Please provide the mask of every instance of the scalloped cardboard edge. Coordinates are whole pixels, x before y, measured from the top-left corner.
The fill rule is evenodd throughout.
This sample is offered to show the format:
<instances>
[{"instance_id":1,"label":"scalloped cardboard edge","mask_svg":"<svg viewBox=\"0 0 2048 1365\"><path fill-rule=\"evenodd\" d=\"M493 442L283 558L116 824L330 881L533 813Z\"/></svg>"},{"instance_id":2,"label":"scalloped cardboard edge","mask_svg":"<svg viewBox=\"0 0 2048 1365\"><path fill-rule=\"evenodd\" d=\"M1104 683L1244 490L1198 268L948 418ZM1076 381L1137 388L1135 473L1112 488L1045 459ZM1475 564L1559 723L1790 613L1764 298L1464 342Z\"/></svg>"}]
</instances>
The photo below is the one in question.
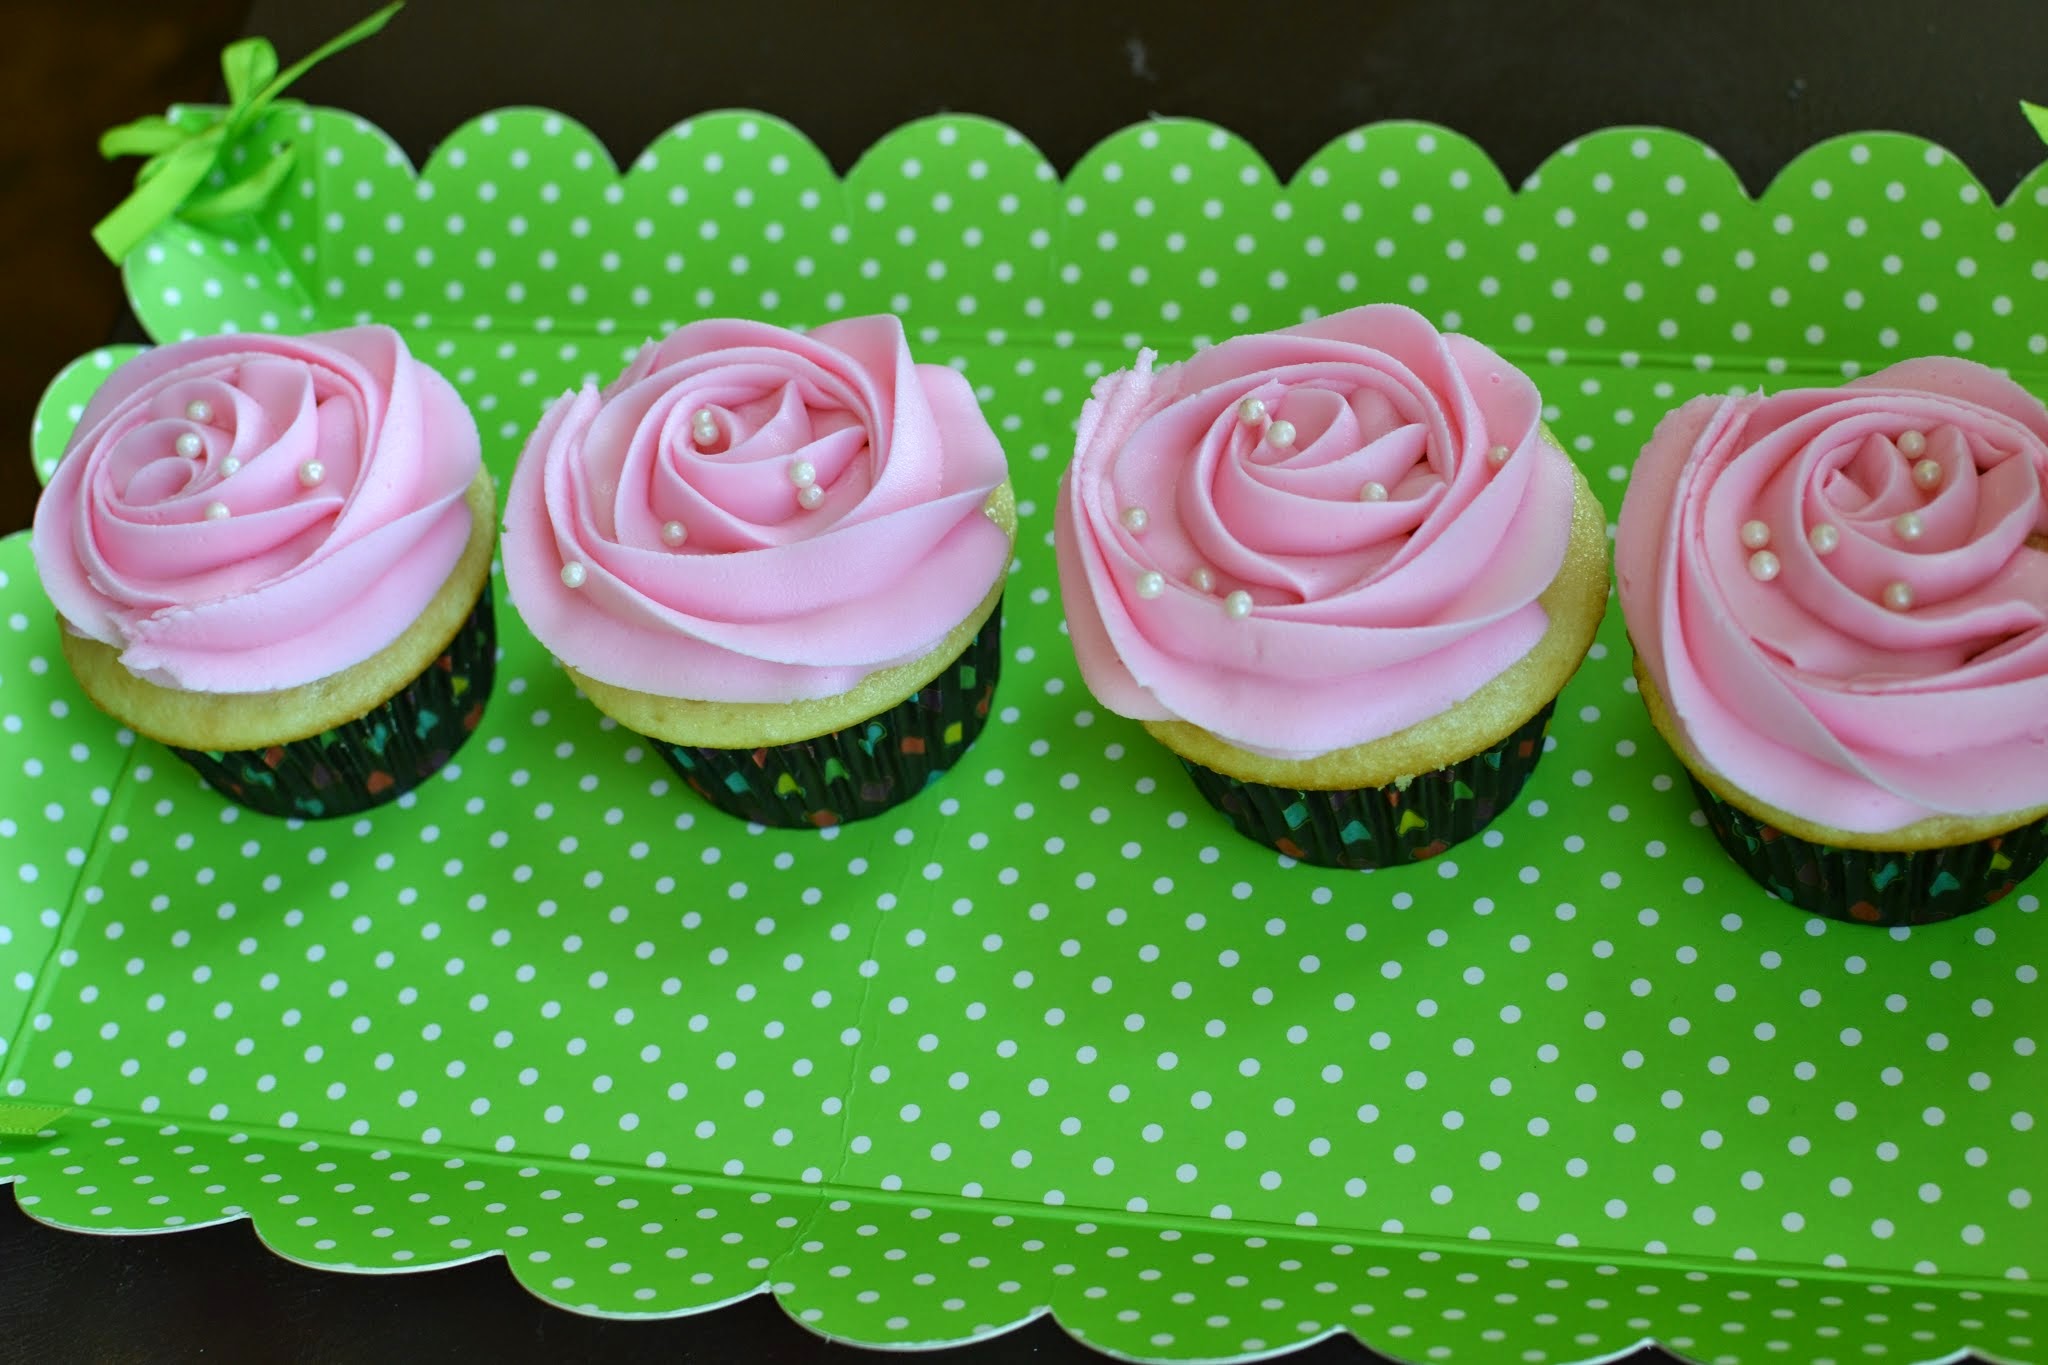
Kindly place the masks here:
<instances>
[{"instance_id":1,"label":"scalloped cardboard edge","mask_svg":"<svg viewBox=\"0 0 2048 1365\"><path fill-rule=\"evenodd\" d=\"M239 1143L204 1122L161 1125L143 1116L79 1111L87 1128L70 1137L51 1127L35 1135L53 1161L86 1135L108 1134L125 1142L176 1137L213 1162L225 1162L232 1147L247 1165L269 1155L312 1157L353 1150L357 1162L405 1158L452 1181L457 1171L520 1181L547 1177L564 1186L580 1179L605 1188L680 1199L686 1208L713 1208L712 1196L747 1197L756 1208L796 1209L798 1217L760 1267L724 1280L700 1301L637 1312L600 1309L567 1296L534 1261L515 1258L524 1227L522 1210L497 1190L498 1223L512 1232L474 1248L398 1266L369 1266L319 1251L309 1234L286 1226L281 1208L269 1214L230 1202L215 1215L173 1228L116 1228L50 1208L33 1188L42 1178L32 1171L0 1172L0 1186L12 1183L27 1215L60 1230L109 1235L154 1235L246 1219L267 1251L300 1265L345 1273L393 1274L440 1269L500 1256L512 1277L537 1298L579 1314L617 1320L674 1318L712 1311L760 1293L771 1293L793 1322L822 1337L847 1344L905 1350L930 1350L990 1339L1049 1314L1074 1339L1117 1359L1241 1362L1279 1357L1334 1335L1347 1334L1374 1350L1402 1360L1360 1321L1320 1322L1295 1338L1224 1354L1162 1357L1141 1338L1150 1328L1123 1334L1091 1330L1079 1305L1090 1276L1072 1267L1064 1276L1054 1269L1029 1288L1042 1291L1024 1310L1001 1321L975 1323L956 1335L911 1339L875 1331L876 1323L833 1324L801 1283L804 1245L828 1218L843 1225L908 1219L944 1228L981 1222L1067 1232L1068 1241L1056 1250L1077 1252L1100 1232L1109 1235L1091 1250L1143 1241L1141 1228L1166 1244L1196 1238L1221 1250L1229 1243L1263 1250L1278 1243L1303 1260L1319 1251L1352 1265L1360 1279L1385 1266L1411 1262L1411 1274L1434 1276L1433 1296L1461 1276L1474 1276L1469 1305L1430 1303L1431 1312L1483 1313L1496 1302L1503 1282L1486 1283L1481 1271L1555 1279L1567 1275L1613 1282L1617 1296L1633 1282L1645 1300L1689 1283L1700 1300L1711 1291L1767 1283L1792 1296L1827 1287L1859 1288L1875 1298L1922 1289L1922 1299L1938 1296L1931 1281L1759 1263L1707 1263L1647 1255L1611 1256L1597 1251L1491 1243L1484 1247L1395 1234L1338 1233L1296 1228L1182 1220L1075 1206L1055 1209L957 1196L799 1185L699 1173L577 1164L567 1171L546 1171L507 1153L418 1149L343 1135L308 1135L299 1142L271 1132ZM1715 1347L1683 1331L1659 1330L1571 1357L1575 1365L1620 1358L1647 1344L1705 1365ZM1978 1316L2038 1303L2039 1297L2009 1283L1942 1284L1942 1291L1982 1304ZM1972 1358L2016 1365L2022 1358L1973 1344L1913 1359L1914 1364ZM551 1198L537 1186L524 1190L529 1211L537 1214ZM1130 1249L1106 1252L1110 1262L1128 1260ZM64 1196L75 1207L87 1196ZM596 1262L616 1254L608 1245ZM422 1212L416 1234L427 1233Z\"/></svg>"},{"instance_id":2,"label":"scalloped cardboard edge","mask_svg":"<svg viewBox=\"0 0 2048 1365\"><path fill-rule=\"evenodd\" d=\"M2020 321L2046 311L2010 300L1996 313L1990 281L2005 278L2033 287L2020 270L2004 274L1993 265L1942 281L1947 317L1963 313L1968 326L1933 321L1912 304L1922 282L1917 273L1876 271L1855 277L1871 297L1851 309L1834 299L1846 274L1813 270L1815 297L1775 305L1768 297L1781 278L1805 284L1805 249L1797 225L1799 215L1832 213L1833 181L1912 165L1912 175L1935 177L1960 200L1941 211L1960 216L1983 240L1958 247L1952 238L1939 248L2014 255L2022 221L2035 239L2048 237L2048 162L2028 174L2002 203L1994 203L1967 167L1938 144L1902 133L1845 134L1812 146L1779 172L1761 196L1751 198L1717 152L1687 135L1656 128L1609 128L1569 142L1513 190L1484 151L1451 130L1415 122L1378 123L1332 139L1283 185L1253 147L1219 128L1195 120L1157 120L1112 134L1083 156L1063 180L1021 134L993 120L945 115L909 124L879 139L841 179L807 138L780 119L745 111L719 111L680 121L621 168L602 144L575 120L543 109L513 108L480 115L456 129L417 170L386 134L359 118L323 109L301 116L300 133L315 150L350 137L376 149L382 183L364 176L369 202L383 204L395 187L402 240L413 241L445 181L463 175L470 147L488 142L507 126L552 128L542 138L602 182L603 202L581 217L591 254L608 245L631 248L625 210L660 212L653 190L724 172L678 171L667 159L678 144L729 137L789 163L783 175L838 195L852 235L836 247L849 255L871 249L877 278L890 278L892 201L902 167L941 147L982 153L983 175L955 186L963 196L1006 186L1016 202L1009 214L1044 231L1044 240L1003 289L979 291L998 301L977 311L971 324L954 314L929 324L923 295L847 279L842 317L908 300L907 320L931 341L991 329L1046 332L1051 318L1088 320L1090 300L1113 302L1118 317L1134 297L1185 284L1191 301L1185 321L1086 332L1092 344L1165 344L1189 337L1196 343L1301 320L1263 297L1259 284L1268 260L1359 277L1351 292L1300 286L1337 304L1404 296L1408 262L1381 266L1361 252L1354 273L1302 258L1303 223L1400 242L1472 229L1472 264L1547 278L1550 264L1522 272L1514 247L1575 230L1555 217L1554 199L1579 192L1582 168L1600 164L1591 193L1609 194L1620 177L1645 173L1681 187L1673 217L1714 218L1712 240L1745 245L1755 264L1740 268L1688 258L1656 269L1642 256L1642 299L1625 300L1619 287L1585 292L1603 300L1599 335L1576 334L1569 355L1582 361L1692 368L1706 355L1720 368L1771 373L1850 374L1896 357L1949 351L1959 330L1978 340L2008 329L2016 339L2033 329ZM1190 262L1209 258L1201 249L1159 258L1152 278L1142 284L1061 276L1086 265L1091 244L1084 222L1089 196L1128 192L1148 163L1170 160L1162 146L1225 158L1240 174L1203 184L1214 168L1173 180L1157 175L1158 194L1210 192L1280 205L1243 278L1242 320L1219 303L1202 312L1202 295L1219 302L1232 284L1196 286ZM310 324L327 308L303 283L304 270L333 280L351 271L345 247L386 241L360 213L331 228L291 218L289 228L221 237L223 251L250 250L273 274L246 271L244 280L281 324ZM1437 194L1439 217L1409 222L1387 209L1410 210L1413 188L1374 182L1361 174L1376 163L1362 154L1375 137L1424 145L1468 176L1456 194ZM182 334L176 305L166 304L163 280L177 276L177 251L204 250L205 235L173 220L129 259L124 274L144 326L159 339ZM1703 345L1673 346L1657 332L1658 290L1691 297L1703 283L1716 290L1709 306L1743 326L1744 340L1722 334ZM1514 358L1534 350L1512 287L1472 304L1465 328ZM1854 230L1838 252L1929 252L1915 204ZM688 263L676 276L650 279L675 306L623 318L622 336L689 317L688 287L727 276ZM608 286L602 273L590 282L601 296L577 307L597 315L600 334L630 313L620 279ZM1847 343L1836 336L1837 327L1858 324L1857 315L1896 322L1893 345ZM415 314L413 330L473 329L477 314L465 306ZM532 310L522 303L490 313L491 328L522 330ZM1984 351L2048 357L2048 338L2035 333L2021 346L1982 345ZM795 298L819 286L768 272L755 280L774 277ZM1496 207L1502 215L1489 239L1475 224ZM1342 208L1322 201L1331 187L1353 194ZM1827 317L1820 340L1808 336L1809 320ZM1694 185L1670 165L1699 167ZM1075 331L1054 330L1053 344L1071 344ZM290 213L289 203L266 210L273 222ZM1200 231L1203 213L1191 213L1188 227ZM2048 370L2048 360L2029 359L2026 368ZM1646 244L1664 230L1652 222ZM329 323L348 320L335 309Z\"/></svg>"}]
</instances>

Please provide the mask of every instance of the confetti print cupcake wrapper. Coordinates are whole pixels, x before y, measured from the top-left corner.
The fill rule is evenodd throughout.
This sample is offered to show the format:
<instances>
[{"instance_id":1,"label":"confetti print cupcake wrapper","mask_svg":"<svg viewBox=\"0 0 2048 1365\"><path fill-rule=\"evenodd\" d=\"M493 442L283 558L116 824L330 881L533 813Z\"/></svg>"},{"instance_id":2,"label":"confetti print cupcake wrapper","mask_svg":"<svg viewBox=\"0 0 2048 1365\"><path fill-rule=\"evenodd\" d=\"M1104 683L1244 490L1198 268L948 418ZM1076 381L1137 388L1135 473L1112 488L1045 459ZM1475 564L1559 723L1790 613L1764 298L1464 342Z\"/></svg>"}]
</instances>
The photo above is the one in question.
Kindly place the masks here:
<instances>
[{"instance_id":1,"label":"confetti print cupcake wrapper","mask_svg":"<svg viewBox=\"0 0 2048 1365\"><path fill-rule=\"evenodd\" d=\"M309 738L267 748L223 752L171 749L197 771L211 788L244 806L267 815L319 819L349 815L382 805L415 788L446 765L481 722L491 690L495 666L496 636L491 587L487 583L473 610L441 655L399 692L363 716Z\"/></svg>"},{"instance_id":2,"label":"confetti print cupcake wrapper","mask_svg":"<svg viewBox=\"0 0 2048 1365\"><path fill-rule=\"evenodd\" d=\"M1965 845L1908 852L1857 850L1816 843L1779 830L1720 798L1694 778L1691 784L1707 821L1723 848L1744 871L1777 897L1811 913L1845 921L1884 926L1931 924L1974 912L2001 900L2048 858L2048 818Z\"/></svg>"},{"instance_id":3,"label":"confetti print cupcake wrapper","mask_svg":"<svg viewBox=\"0 0 2048 1365\"><path fill-rule=\"evenodd\" d=\"M1539 760L1554 700L1500 743L1465 760L1412 779L1405 787L1309 791L1243 782L1183 758L1181 762L1202 794L1245 836L1298 860L1332 868L1375 869L1429 859L1479 832L1512 802Z\"/></svg>"},{"instance_id":4,"label":"confetti print cupcake wrapper","mask_svg":"<svg viewBox=\"0 0 2048 1365\"><path fill-rule=\"evenodd\" d=\"M950 666L924 688L885 712L828 735L750 751L653 743L687 784L717 808L751 822L787 828L823 827L879 815L916 795L953 765L980 734L990 710L1001 664L1001 601L987 623Z\"/></svg>"}]
</instances>

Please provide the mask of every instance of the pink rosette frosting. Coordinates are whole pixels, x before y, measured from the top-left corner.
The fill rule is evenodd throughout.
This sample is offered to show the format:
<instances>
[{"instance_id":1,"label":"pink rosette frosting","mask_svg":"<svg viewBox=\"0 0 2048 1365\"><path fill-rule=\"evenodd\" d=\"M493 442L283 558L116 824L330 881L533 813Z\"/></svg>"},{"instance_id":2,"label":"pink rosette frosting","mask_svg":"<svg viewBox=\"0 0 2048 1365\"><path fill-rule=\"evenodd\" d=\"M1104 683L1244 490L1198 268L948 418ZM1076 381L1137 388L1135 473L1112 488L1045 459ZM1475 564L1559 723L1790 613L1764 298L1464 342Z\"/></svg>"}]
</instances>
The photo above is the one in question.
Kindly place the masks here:
<instances>
[{"instance_id":1,"label":"pink rosette frosting","mask_svg":"<svg viewBox=\"0 0 2048 1365\"><path fill-rule=\"evenodd\" d=\"M1248 751L1300 759L1385 737L1456 706L1525 655L1549 626L1538 597L1560 570L1571 534L1576 482L1569 460L1542 435L1540 397L1529 378L1477 341L1438 330L1406 307L1377 304L1268 334L1239 337L1157 371L1145 352L1134 369L1105 377L1082 412L1075 458L1062 480L1055 536L1069 631L1084 678L1101 703L1134 720L1184 719Z\"/></svg>"},{"instance_id":2,"label":"pink rosette frosting","mask_svg":"<svg viewBox=\"0 0 2048 1365\"><path fill-rule=\"evenodd\" d=\"M504 558L509 590L532 632L562 661L603 683L664 696L710 701L793 702L847 692L873 671L922 658L972 613L1009 566L1011 540L982 510L1007 473L1004 455L964 378L947 367L913 364L899 319L886 315L833 322L804 335L758 322L727 320L696 322L645 348L613 385L566 394L549 409L526 446L508 492Z\"/></svg>"},{"instance_id":3,"label":"pink rosette frosting","mask_svg":"<svg viewBox=\"0 0 2048 1365\"><path fill-rule=\"evenodd\" d=\"M1935 816L1984 817L2048 805L2048 558L2028 540L2048 530L2041 480L2048 469L2048 411L2013 382L1974 362L1936 358L1909 361L1835 389L1692 400L1665 418L1637 463L1621 516L1617 552L1622 607L1639 655L1697 758L1757 800L1821 825L1870 834Z\"/></svg>"},{"instance_id":4,"label":"pink rosette frosting","mask_svg":"<svg viewBox=\"0 0 2048 1365\"><path fill-rule=\"evenodd\" d=\"M451 386L384 327L362 327L298 338L235 333L154 347L114 373L91 401L35 512L32 549L44 586L70 630L121 649L121 663L145 680L188 691L247 693L295 687L352 667L390 645L421 615L459 561L472 525L464 494L480 468L480 442L471 415Z\"/></svg>"}]
</instances>

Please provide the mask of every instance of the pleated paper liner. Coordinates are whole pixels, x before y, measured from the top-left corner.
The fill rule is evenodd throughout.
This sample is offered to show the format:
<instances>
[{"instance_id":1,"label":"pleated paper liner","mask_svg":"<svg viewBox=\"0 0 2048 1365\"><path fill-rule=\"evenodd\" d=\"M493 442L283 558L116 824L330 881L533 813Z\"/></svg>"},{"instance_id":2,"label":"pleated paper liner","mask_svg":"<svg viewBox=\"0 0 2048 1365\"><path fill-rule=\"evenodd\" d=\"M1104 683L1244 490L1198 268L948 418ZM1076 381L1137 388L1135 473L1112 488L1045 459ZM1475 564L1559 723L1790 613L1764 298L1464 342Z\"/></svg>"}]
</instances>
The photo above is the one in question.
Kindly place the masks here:
<instances>
[{"instance_id":1,"label":"pleated paper liner","mask_svg":"<svg viewBox=\"0 0 2048 1365\"><path fill-rule=\"evenodd\" d=\"M1429 859L1479 832L1513 801L1539 760L1554 700L1501 742L1462 761L1413 778L1405 786L1311 791L1244 782L1183 758L1181 763L1205 798L1245 836L1297 860L1335 868L1374 869Z\"/></svg>"},{"instance_id":2,"label":"pleated paper liner","mask_svg":"<svg viewBox=\"0 0 2048 1365\"><path fill-rule=\"evenodd\" d=\"M1001 600L986 622L951 665L920 690L884 713L820 737L756 749L720 749L650 741L692 789L723 811L754 823L787 828L822 827L875 816L903 803L934 782L962 756L982 730L989 713L1001 665Z\"/></svg>"},{"instance_id":3,"label":"pleated paper liner","mask_svg":"<svg viewBox=\"0 0 2048 1365\"><path fill-rule=\"evenodd\" d=\"M2048 858L2048 818L1964 845L1907 852L1867 851L1815 843L1777 829L1718 797L1695 778L1691 784L1710 828L1733 860L1774 895L1804 910L1834 919L1884 926L1931 924L1979 910L2003 898Z\"/></svg>"},{"instance_id":4,"label":"pleated paper liner","mask_svg":"<svg viewBox=\"0 0 2048 1365\"><path fill-rule=\"evenodd\" d=\"M221 752L172 748L172 752L196 769L208 785L247 808L269 815L318 819L354 814L394 800L443 768L480 724L491 690L495 667L496 640L491 587L487 582L474 608L442 654L400 691L362 716L311 737L267 748Z\"/></svg>"}]
</instances>

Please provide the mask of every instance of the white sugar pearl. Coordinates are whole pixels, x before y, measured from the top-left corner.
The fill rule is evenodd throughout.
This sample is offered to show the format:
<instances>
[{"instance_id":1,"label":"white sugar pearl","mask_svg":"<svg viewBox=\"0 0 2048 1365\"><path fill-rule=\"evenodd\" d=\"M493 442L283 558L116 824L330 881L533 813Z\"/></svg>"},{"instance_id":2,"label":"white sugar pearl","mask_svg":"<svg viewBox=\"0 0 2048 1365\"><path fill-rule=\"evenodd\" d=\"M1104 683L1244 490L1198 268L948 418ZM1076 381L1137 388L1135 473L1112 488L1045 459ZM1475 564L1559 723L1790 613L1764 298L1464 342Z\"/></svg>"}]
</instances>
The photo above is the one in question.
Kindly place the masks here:
<instances>
[{"instance_id":1,"label":"white sugar pearl","mask_svg":"<svg viewBox=\"0 0 2048 1365\"><path fill-rule=\"evenodd\" d=\"M324 480L325 474L324 464L317 460L307 460L298 467L297 476L298 481L304 488L312 488L317 486Z\"/></svg>"},{"instance_id":2,"label":"white sugar pearl","mask_svg":"<svg viewBox=\"0 0 2048 1365\"><path fill-rule=\"evenodd\" d=\"M1213 590L1215 585L1215 577L1213 571L1205 566L1198 566L1189 574L1189 582L1192 587L1201 592L1207 593Z\"/></svg>"},{"instance_id":3,"label":"white sugar pearl","mask_svg":"<svg viewBox=\"0 0 2048 1365\"><path fill-rule=\"evenodd\" d=\"M1932 491L1940 485L1944 471L1939 463L1931 459L1921 459L1914 465L1912 473L1914 483L1923 490Z\"/></svg>"},{"instance_id":4,"label":"white sugar pearl","mask_svg":"<svg viewBox=\"0 0 2048 1365\"><path fill-rule=\"evenodd\" d=\"M215 521L225 519L230 515L229 507L223 502L216 500L208 503L204 509L203 514L206 520Z\"/></svg>"},{"instance_id":5,"label":"white sugar pearl","mask_svg":"<svg viewBox=\"0 0 2048 1365\"><path fill-rule=\"evenodd\" d=\"M1809 543L1817 554L1824 556L1832 553L1840 545L1840 531L1834 524L1822 522L1813 526L1808 535Z\"/></svg>"},{"instance_id":6,"label":"white sugar pearl","mask_svg":"<svg viewBox=\"0 0 2048 1365\"><path fill-rule=\"evenodd\" d=\"M1496 444L1489 449L1487 457L1489 462L1493 467L1498 468L1504 465L1510 457L1512 453L1509 447L1503 444Z\"/></svg>"},{"instance_id":7,"label":"white sugar pearl","mask_svg":"<svg viewBox=\"0 0 2048 1365\"><path fill-rule=\"evenodd\" d=\"M1235 590L1224 599L1224 610L1229 617L1240 620L1249 616L1253 608L1253 601L1249 594L1242 590Z\"/></svg>"},{"instance_id":8,"label":"white sugar pearl","mask_svg":"<svg viewBox=\"0 0 2048 1365\"><path fill-rule=\"evenodd\" d=\"M1894 611L1903 612L1909 610L1914 605L1914 593L1910 585L1902 581L1894 581L1883 590L1883 601L1885 606Z\"/></svg>"},{"instance_id":9,"label":"white sugar pearl","mask_svg":"<svg viewBox=\"0 0 2048 1365\"><path fill-rule=\"evenodd\" d=\"M824 490L815 484L801 488L797 496L798 503L806 510L813 510L822 504L825 496Z\"/></svg>"},{"instance_id":10,"label":"white sugar pearl","mask_svg":"<svg viewBox=\"0 0 2048 1365\"><path fill-rule=\"evenodd\" d=\"M196 433L186 432L179 435L174 442L174 448L178 455L189 458L198 457L204 449L203 439Z\"/></svg>"},{"instance_id":11,"label":"white sugar pearl","mask_svg":"<svg viewBox=\"0 0 2048 1365\"><path fill-rule=\"evenodd\" d=\"M1146 599L1155 599L1163 593L1165 581L1162 573L1155 571L1147 571L1138 575L1136 582L1136 590L1139 597Z\"/></svg>"},{"instance_id":12,"label":"white sugar pearl","mask_svg":"<svg viewBox=\"0 0 2048 1365\"><path fill-rule=\"evenodd\" d=\"M1771 534L1769 526L1760 520L1748 520L1740 528L1740 537L1744 546L1752 550L1764 549L1770 542Z\"/></svg>"},{"instance_id":13,"label":"white sugar pearl","mask_svg":"<svg viewBox=\"0 0 2048 1365\"><path fill-rule=\"evenodd\" d=\"M1266 429L1266 440L1277 449L1286 449L1292 446L1296 438L1296 429L1291 422L1281 419L1272 422Z\"/></svg>"},{"instance_id":14,"label":"white sugar pearl","mask_svg":"<svg viewBox=\"0 0 2048 1365\"><path fill-rule=\"evenodd\" d=\"M680 521L670 520L663 524L660 531L661 538L665 544L671 547L680 547L687 539L687 529Z\"/></svg>"},{"instance_id":15,"label":"white sugar pearl","mask_svg":"<svg viewBox=\"0 0 2048 1365\"><path fill-rule=\"evenodd\" d=\"M1267 412L1267 406L1263 401L1255 397L1248 397L1237 406L1237 414L1239 421L1248 425L1256 425L1263 421Z\"/></svg>"},{"instance_id":16,"label":"white sugar pearl","mask_svg":"<svg viewBox=\"0 0 2048 1365\"><path fill-rule=\"evenodd\" d=\"M1769 550L1759 550L1750 556L1748 567L1751 576L1761 582L1770 582L1780 575L1781 565L1777 556Z\"/></svg>"},{"instance_id":17,"label":"white sugar pearl","mask_svg":"<svg viewBox=\"0 0 2048 1365\"><path fill-rule=\"evenodd\" d=\"M212 409L210 404L204 400L193 400L186 405L185 414L188 419L197 423L208 423L212 416Z\"/></svg>"},{"instance_id":18,"label":"white sugar pearl","mask_svg":"<svg viewBox=\"0 0 2048 1365\"><path fill-rule=\"evenodd\" d=\"M718 440L721 433L715 415L708 409L701 409L692 415L692 432L695 442L701 446L713 444Z\"/></svg>"},{"instance_id":19,"label":"white sugar pearl","mask_svg":"<svg viewBox=\"0 0 2048 1365\"><path fill-rule=\"evenodd\" d=\"M587 578L587 571L582 563L575 561L567 561L560 570L560 579L564 586L574 590L583 586Z\"/></svg>"},{"instance_id":20,"label":"white sugar pearl","mask_svg":"<svg viewBox=\"0 0 2048 1365\"><path fill-rule=\"evenodd\" d=\"M1892 524L1895 532L1901 539L1909 542L1919 539L1924 531L1922 519L1917 513L1907 512L1895 518Z\"/></svg>"},{"instance_id":21,"label":"white sugar pearl","mask_svg":"<svg viewBox=\"0 0 2048 1365\"><path fill-rule=\"evenodd\" d=\"M1909 458L1917 458L1922 455L1926 447L1926 436L1917 430L1909 430L1900 435L1896 442L1897 447L1902 454Z\"/></svg>"},{"instance_id":22,"label":"white sugar pearl","mask_svg":"<svg viewBox=\"0 0 2048 1365\"><path fill-rule=\"evenodd\" d=\"M797 460L790 466L789 477L793 485L801 489L813 486L817 480L815 466L809 460Z\"/></svg>"},{"instance_id":23,"label":"white sugar pearl","mask_svg":"<svg viewBox=\"0 0 2048 1365\"><path fill-rule=\"evenodd\" d=\"M241 462L236 457L228 456L223 459L218 467L220 478L227 478L241 469Z\"/></svg>"},{"instance_id":24,"label":"white sugar pearl","mask_svg":"<svg viewBox=\"0 0 2048 1365\"><path fill-rule=\"evenodd\" d=\"M1385 501L1388 496L1388 491L1383 483L1376 481L1369 481L1363 485L1359 493L1359 500L1366 502L1376 502Z\"/></svg>"},{"instance_id":25,"label":"white sugar pearl","mask_svg":"<svg viewBox=\"0 0 2048 1365\"><path fill-rule=\"evenodd\" d=\"M1133 506L1124 510L1121 516L1121 524L1134 535L1144 532L1149 524L1149 515L1143 507Z\"/></svg>"}]
</instances>

